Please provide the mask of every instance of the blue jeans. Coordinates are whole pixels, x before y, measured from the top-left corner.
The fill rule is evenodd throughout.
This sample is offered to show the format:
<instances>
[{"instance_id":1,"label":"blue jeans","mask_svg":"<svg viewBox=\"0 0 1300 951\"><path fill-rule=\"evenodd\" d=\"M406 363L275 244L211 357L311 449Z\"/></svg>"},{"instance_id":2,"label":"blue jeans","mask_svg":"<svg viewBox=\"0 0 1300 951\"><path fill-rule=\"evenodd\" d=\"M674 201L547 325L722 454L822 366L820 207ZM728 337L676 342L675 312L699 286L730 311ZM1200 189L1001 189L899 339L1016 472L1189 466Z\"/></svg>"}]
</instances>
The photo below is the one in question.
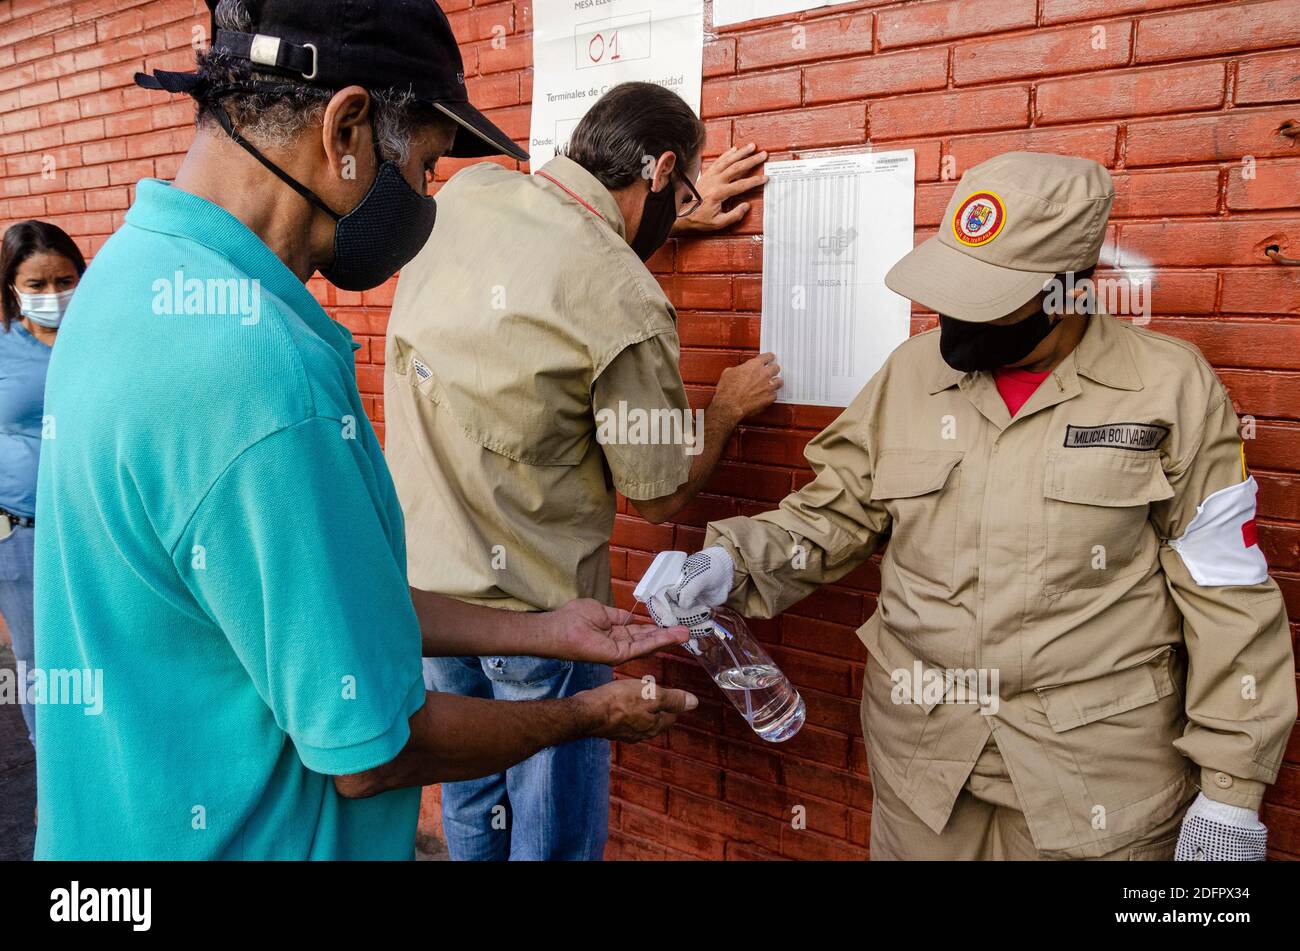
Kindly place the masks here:
<instances>
[{"instance_id":1,"label":"blue jeans","mask_svg":"<svg viewBox=\"0 0 1300 951\"><path fill-rule=\"evenodd\" d=\"M610 745L606 740L584 739L543 750L502 773L480 779L442 784L443 830L452 860L601 860L608 832ZM484 657L425 659L425 678L428 689L465 696L508 701L559 699L610 682L613 671L607 666L529 657Z\"/></svg>"},{"instance_id":2,"label":"blue jeans","mask_svg":"<svg viewBox=\"0 0 1300 951\"><path fill-rule=\"evenodd\" d=\"M22 690L22 701L26 700L28 689L35 677L33 577L34 529L29 527L15 527L11 535L0 541L0 611L12 638L15 657L21 663L26 665L27 681ZM35 708L23 701L20 708L27 727L30 742L34 743L34 730Z\"/></svg>"}]
</instances>

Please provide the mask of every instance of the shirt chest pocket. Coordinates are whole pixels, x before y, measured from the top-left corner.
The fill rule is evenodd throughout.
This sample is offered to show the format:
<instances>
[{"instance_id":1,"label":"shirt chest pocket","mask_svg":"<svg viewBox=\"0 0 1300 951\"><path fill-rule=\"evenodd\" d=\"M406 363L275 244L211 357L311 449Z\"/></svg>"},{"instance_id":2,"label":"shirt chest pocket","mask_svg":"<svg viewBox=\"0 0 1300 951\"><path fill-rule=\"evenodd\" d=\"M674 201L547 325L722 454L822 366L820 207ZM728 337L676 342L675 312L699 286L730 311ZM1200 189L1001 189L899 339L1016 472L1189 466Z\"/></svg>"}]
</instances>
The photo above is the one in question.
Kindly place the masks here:
<instances>
[{"instance_id":1,"label":"shirt chest pocket","mask_svg":"<svg viewBox=\"0 0 1300 951\"><path fill-rule=\"evenodd\" d=\"M1150 504L1174 496L1156 454L1122 450L1082 449L1052 454L1047 460L1044 479L1043 558L1043 589L1049 597L1073 590L1104 586L1132 570L1145 570L1157 544L1149 519Z\"/></svg>"},{"instance_id":2,"label":"shirt chest pocket","mask_svg":"<svg viewBox=\"0 0 1300 951\"><path fill-rule=\"evenodd\" d=\"M561 380L544 381L531 375L513 387L495 386L478 380L471 368L449 368L447 362L422 357L405 341L398 338L390 356L393 372L414 391L412 399L416 412L426 417L436 406L448 413L469 440L498 455L532 466L576 467L587 455L595 436L587 392L590 384L572 381L575 374L560 374Z\"/></svg>"},{"instance_id":3,"label":"shirt chest pocket","mask_svg":"<svg viewBox=\"0 0 1300 951\"><path fill-rule=\"evenodd\" d=\"M886 558L912 582L926 582L947 591L952 589L957 525L960 514L959 496L961 451L887 449L882 451L875 468L870 499L884 507L891 517L892 527Z\"/></svg>"}]
</instances>

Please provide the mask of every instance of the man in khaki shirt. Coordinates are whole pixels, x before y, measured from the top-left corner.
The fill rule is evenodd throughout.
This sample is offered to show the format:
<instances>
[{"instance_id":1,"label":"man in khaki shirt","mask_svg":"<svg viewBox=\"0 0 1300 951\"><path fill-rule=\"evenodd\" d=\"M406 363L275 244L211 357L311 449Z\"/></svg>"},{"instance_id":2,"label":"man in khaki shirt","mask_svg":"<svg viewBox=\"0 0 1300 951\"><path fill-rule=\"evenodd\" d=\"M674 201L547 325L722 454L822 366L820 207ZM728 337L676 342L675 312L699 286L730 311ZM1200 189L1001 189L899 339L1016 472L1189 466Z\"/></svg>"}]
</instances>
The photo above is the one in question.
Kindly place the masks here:
<instances>
[{"instance_id":1,"label":"man in khaki shirt","mask_svg":"<svg viewBox=\"0 0 1300 951\"><path fill-rule=\"evenodd\" d=\"M868 651L861 713L874 789L870 852L874 858L1109 858L1263 858L1266 832L1257 815L1265 786L1274 781L1296 716L1295 669L1284 606L1255 538L1255 494L1235 413L1221 384L1195 347L1096 312L1091 283L1114 195L1108 171L1090 160L1012 152L972 168L961 180L939 233L906 256L886 277L889 287L942 315L940 328L903 343L847 410L806 449L816 479L769 514L715 523L679 581L652 600L655 619L693 624L714 603L768 618L849 572L885 544L878 611L858 632Z\"/></svg>"},{"instance_id":2,"label":"man in khaki shirt","mask_svg":"<svg viewBox=\"0 0 1300 951\"><path fill-rule=\"evenodd\" d=\"M680 510L707 481L737 423L771 404L782 381L770 354L725 372L703 418L690 410L681 376L675 310L644 263L692 213L708 227L723 227L743 217L747 204L724 212L721 203L763 183L762 176L745 178L767 157L751 148L729 151L711 169L704 200L696 190L704 126L679 96L653 84L625 84L603 96L574 131L567 151L530 177L489 163L463 170L440 190L436 235L401 276L390 321L385 380L386 452L406 517L411 584L466 602L518 611L543 611L581 597L611 603L609 553L617 490L650 522L661 522ZM500 775L443 787L444 830L453 859L596 859L602 856L607 831L609 743L585 740L545 751ZM484 656L425 661L431 690L515 701L563 697L611 679L610 667L537 658Z\"/></svg>"}]
</instances>

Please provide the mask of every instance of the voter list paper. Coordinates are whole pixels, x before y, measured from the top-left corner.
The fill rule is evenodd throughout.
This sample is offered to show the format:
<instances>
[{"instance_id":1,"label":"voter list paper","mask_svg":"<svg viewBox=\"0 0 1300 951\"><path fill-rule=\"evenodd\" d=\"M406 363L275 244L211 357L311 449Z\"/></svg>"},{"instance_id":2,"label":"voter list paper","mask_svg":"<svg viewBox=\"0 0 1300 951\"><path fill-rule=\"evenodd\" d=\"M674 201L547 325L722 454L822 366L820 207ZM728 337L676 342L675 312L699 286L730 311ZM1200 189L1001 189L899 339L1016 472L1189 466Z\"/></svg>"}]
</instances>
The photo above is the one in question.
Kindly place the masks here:
<instances>
[{"instance_id":1,"label":"voter list paper","mask_svg":"<svg viewBox=\"0 0 1300 951\"><path fill-rule=\"evenodd\" d=\"M764 192L764 232L761 349L775 353L785 382L777 400L783 403L843 407L848 405L890 354L910 333L910 302L885 288L884 274L913 247L914 201L914 151L898 150L768 163L765 170L770 178Z\"/></svg>"}]
</instances>

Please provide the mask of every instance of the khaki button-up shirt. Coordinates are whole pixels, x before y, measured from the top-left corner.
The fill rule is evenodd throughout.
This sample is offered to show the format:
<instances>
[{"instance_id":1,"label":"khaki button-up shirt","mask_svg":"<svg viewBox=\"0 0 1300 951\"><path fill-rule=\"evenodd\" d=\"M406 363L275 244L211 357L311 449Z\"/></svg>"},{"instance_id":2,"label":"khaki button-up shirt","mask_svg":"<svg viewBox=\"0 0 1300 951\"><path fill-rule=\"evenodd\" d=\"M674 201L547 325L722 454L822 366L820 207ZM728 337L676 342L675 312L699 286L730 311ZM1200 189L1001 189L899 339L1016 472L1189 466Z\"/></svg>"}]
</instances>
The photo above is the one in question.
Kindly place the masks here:
<instances>
[{"instance_id":1,"label":"khaki button-up shirt","mask_svg":"<svg viewBox=\"0 0 1300 951\"><path fill-rule=\"evenodd\" d=\"M817 478L770 513L711 524L706 543L728 547L738 565L731 605L752 615L771 616L860 564L887 540L878 610L858 633L868 649L862 715L873 778L886 783L936 832L941 831L966 778L991 733L1003 754L1036 845L1043 852L1085 858L1124 846L1169 817L1201 785L1212 798L1257 807L1265 784L1275 780L1296 712L1294 664L1282 597L1275 583L1200 586L1174 548L1209 495L1247 480L1236 416L1221 384L1194 347L1108 317L1093 317L1080 343L1012 419L990 373L964 374L943 363L934 331L902 344L848 409L806 451Z\"/></svg>"},{"instance_id":2,"label":"khaki button-up shirt","mask_svg":"<svg viewBox=\"0 0 1300 951\"><path fill-rule=\"evenodd\" d=\"M385 378L386 453L406 517L411 585L475 603L516 610L553 609L578 596L610 601L609 541L615 513L615 488L636 501L670 495L688 479L691 460L681 442L597 423L656 413L689 414L681 373L674 310L662 289L625 240L623 218L611 193L579 165L560 156L533 177L486 163L461 171L440 190L438 222L429 243L401 274L389 326Z\"/></svg>"}]
</instances>

